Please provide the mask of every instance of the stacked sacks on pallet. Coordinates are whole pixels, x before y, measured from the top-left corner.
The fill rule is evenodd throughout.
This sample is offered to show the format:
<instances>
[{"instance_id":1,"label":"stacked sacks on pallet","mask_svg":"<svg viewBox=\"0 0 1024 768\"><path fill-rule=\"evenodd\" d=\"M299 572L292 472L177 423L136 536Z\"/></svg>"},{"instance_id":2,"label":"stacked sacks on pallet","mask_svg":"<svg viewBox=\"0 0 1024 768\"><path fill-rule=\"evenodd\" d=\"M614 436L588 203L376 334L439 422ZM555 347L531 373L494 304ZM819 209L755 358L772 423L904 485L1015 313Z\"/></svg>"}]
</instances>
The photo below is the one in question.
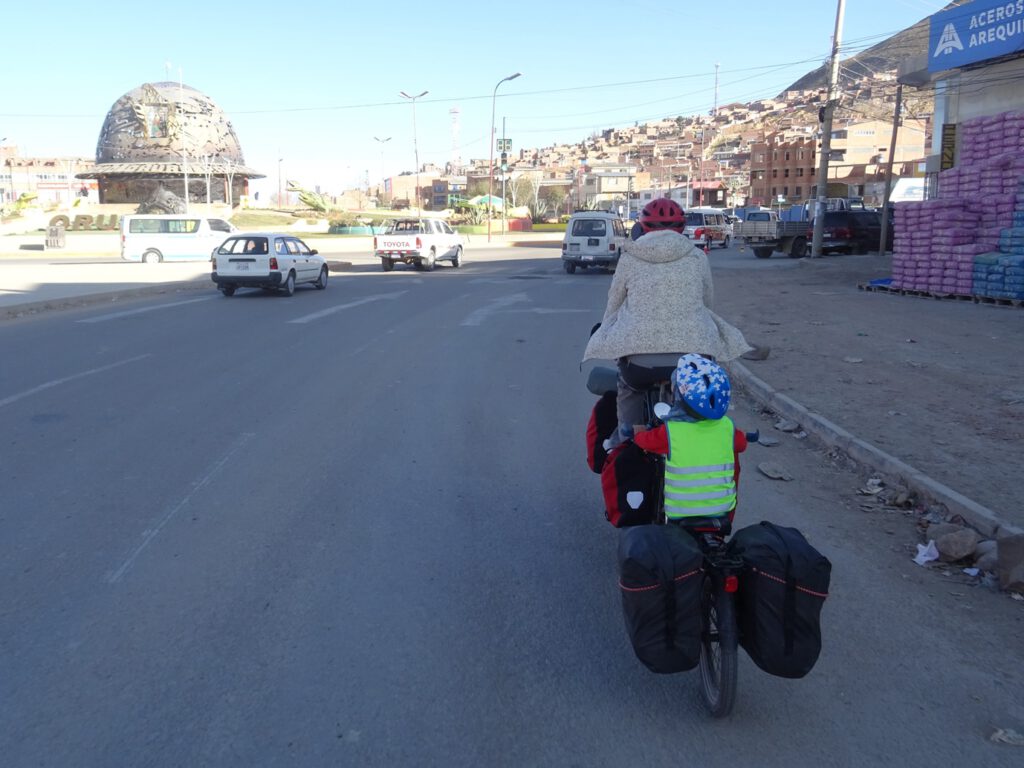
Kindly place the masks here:
<instances>
[{"instance_id":1,"label":"stacked sacks on pallet","mask_svg":"<svg viewBox=\"0 0 1024 768\"><path fill-rule=\"evenodd\" d=\"M1011 112L967 121L962 125L960 166L939 173L939 196L937 200L896 204L892 287L930 293L986 296L996 298L1020 298L1017 271L1022 267L1014 257L1024 256L1024 214L1024 185L1024 113Z\"/></svg>"},{"instance_id":2,"label":"stacked sacks on pallet","mask_svg":"<svg viewBox=\"0 0 1024 768\"><path fill-rule=\"evenodd\" d=\"M979 254L975 259L973 275L973 295L995 299L1024 300L1024 255L1008 254L1000 252Z\"/></svg>"},{"instance_id":3,"label":"stacked sacks on pallet","mask_svg":"<svg viewBox=\"0 0 1024 768\"><path fill-rule=\"evenodd\" d=\"M995 245L999 250L989 249L975 258L973 272L973 295L996 299L1024 300L1024 178L1018 182L1018 191L1014 198L1016 203L1010 214L1010 226L1000 230Z\"/></svg>"},{"instance_id":4,"label":"stacked sacks on pallet","mask_svg":"<svg viewBox=\"0 0 1024 768\"><path fill-rule=\"evenodd\" d=\"M895 288L925 292L970 293L972 286L973 257L978 251L974 245L982 218L979 212L966 209L958 200L939 199L925 202L903 202L896 205L892 284Z\"/></svg>"}]
</instances>

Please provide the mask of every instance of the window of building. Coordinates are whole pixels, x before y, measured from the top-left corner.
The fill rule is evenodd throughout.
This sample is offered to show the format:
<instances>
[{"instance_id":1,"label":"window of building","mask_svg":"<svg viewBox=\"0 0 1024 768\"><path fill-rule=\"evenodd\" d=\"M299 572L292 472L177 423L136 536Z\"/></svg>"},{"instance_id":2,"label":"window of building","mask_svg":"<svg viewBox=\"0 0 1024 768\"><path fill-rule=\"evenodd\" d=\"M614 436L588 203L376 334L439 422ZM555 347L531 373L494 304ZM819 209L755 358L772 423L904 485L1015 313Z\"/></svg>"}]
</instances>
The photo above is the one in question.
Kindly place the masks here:
<instances>
[{"instance_id":1,"label":"window of building","mask_svg":"<svg viewBox=\"0 0 1024 768\"><path fill-rule=\"evenodd\" d=\"M788 161L790 160L790 152L788 151L786 151L784 157L785 160Z\"/></svg>"},{"instance_id":2,"label":"window of building","mask_svg":"<svg viewBox=\"0 0 1024 768\"><path fill-rule=\"evenodd\" d=\"M783 193L787 198L789 195L789 187L784 185L783 189Z\"/></svg>"},{"instance_id":3,"label":"window of building","mask_svg":"<svg viewBox=\"0 0 1024 768\"><path fill-rule=\"evenodd\" d=\"M801 167L796 169L796 176L801 177L804 175L804 168Z\"/></svg>"},{"instance_id":4,"label":"window of building","mask_svg":"<svg viewBox=\"0 0 1024 768\"><path fill-rule=\"evenodd\" d=\"M778 176L778 169L772 169L772 178L777 178Z\"/></svg>"},{"instance_id":5,"label":"window of building","mask_svg":"<svg viewBox=\"0 0 1024 768\"><path fill-rule=\"evenodd\" d=\"M791 169L787 168L785 169L784 170L784 177L787 178L790 176L790 170Z\"/></svg>"},{"instance_id":6,"label":"window of building","mask_svg":"<svg viewBox=\"0 0 1024 768\"><path fill-rule=\"evenodd\" d=\"M777 195L778 188L773 186L772 189L772 196Z\"/></svg>"},{"instance_id":7,"label":"window of building","mask_svg":"<svg viewBox=\"0 0 1024 768\"><path fill-rule=\"evenodd\" d=\"M801 186L797 186L796 188L795 186L795 194L798 198L802 197L802 188Z\"/></svg>"}]
</instances>

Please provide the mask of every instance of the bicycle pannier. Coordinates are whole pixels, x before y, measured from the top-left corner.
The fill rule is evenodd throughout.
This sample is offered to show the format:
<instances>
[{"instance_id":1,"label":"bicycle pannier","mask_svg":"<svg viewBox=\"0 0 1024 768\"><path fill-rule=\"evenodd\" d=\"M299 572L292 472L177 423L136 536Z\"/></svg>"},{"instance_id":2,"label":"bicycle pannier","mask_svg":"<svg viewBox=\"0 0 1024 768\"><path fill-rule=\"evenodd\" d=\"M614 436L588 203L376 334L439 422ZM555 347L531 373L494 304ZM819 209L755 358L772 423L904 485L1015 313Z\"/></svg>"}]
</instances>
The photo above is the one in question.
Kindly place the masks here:
<instances>
[{"instance_id":1,"label":"bicycle pannier","mask_svg":"<svg viewBox=\"0 0 1024 768\"><path fill-rule=\"evenodd\" d=\"M814 667L821 649L820 613L829 590L831 562L816 550L797 529L777 526L767 521L737 531L729 542L730 551L741 558L744 564L737 600L737 615L741 645L756 664L766 673L787 678L802 678Z\"/></svg>"},{"instance_id":2,"label":"bicycle pannier","mask_svg":"<svg viewBox=\"0 0 1024 768\"><path fill-rule=\"evenodd\" d=\"M607 392L598 399L593 408L588 422L586 435L587 447L587 464L594 473L601 473L603 466L608 455L603 446L604 441L609 438L617 426L616 397L616 391Z\"/></svg>"},{"instance_id":3,"label":"bicycle pannier","mask_svg":"<svg viewBox=\"0 0 1024 768\"><path fill-rule=\"evenodd\" d=\"M613 449L604 463L601 474L601 481L607 519L615 528L648 524L653 522L659 495L657 484L659 480L658 464L655 459L630 440Z\"/></svg>"},{"instance_id":4,"label":"bicycle pannier","mask_svg":"<svg viewBox=\"0 0 1024 768\"><path fill-rule=\"evenodd\" d=\"M627 630L636 656L653 673L667 674L685 671L696 666L699 660L701 631L700 601L703 571L703 556L692 536L674 525L647 525L623 529L620 533L618 553L623 610Z\"/></svg>"}]
</instances>

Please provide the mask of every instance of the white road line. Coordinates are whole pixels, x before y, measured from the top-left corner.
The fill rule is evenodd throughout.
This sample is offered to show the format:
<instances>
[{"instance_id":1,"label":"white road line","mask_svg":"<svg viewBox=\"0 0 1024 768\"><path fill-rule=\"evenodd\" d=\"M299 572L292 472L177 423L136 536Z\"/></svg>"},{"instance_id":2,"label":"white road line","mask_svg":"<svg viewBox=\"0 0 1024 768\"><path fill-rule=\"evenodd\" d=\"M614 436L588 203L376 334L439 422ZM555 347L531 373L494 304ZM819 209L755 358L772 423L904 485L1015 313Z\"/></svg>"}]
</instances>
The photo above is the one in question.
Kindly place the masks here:
<instances>
[{"instance_id":1,"label":"white road line","mask_svg":"<svg viewBox=\"0 0 1024 768\"><path fill-rule=\"evenodd\" d=\"M142 542L121 565L117 570L107 576L106 581L111 584L118 583L139 556L179 511L186 506L195 495L206 486L233 455L255 437L255 433L243 433L235 442L224 456L216 462L211 467L177 505L170 509L156 525L144 533Z\"/></svg>"},{"instance_id":2,"label":"white road line","mask_svg":"<svg viewBox=\"0 0 1024 768\"><path fill-rule=\"evenodd\" d=\"M502 310L502 312L509 313L524 313L547 314L570 313L576 313L593 312L592 309L553 308L552 308L535 307L537 308L516 309Z\"/></svg>"},{"instance_id":3,"label":"white road line","mask_svg":"<svg viewBox=\"0 0 1024 768\"><path fill-rule=\"evenodd\" d=\"M408 291L402 291L368 296L345 304L339 305L286 322L296 324L307 323L346 309L384 299L396 299Z\"/></svg>"},{"instance_id":4,"label":"white road line","mask_svg":"<svg viewBox=\"0 0 1024 768\"><path fill-rule=\"evenodd\" d=\"M525 293L518 293L496 299L489 304L474 311L463 320L461 326L480 326L488 316L513 304L531 301Z\"/></svg>"},{"instance_id":5,"label":"white road line","mask_svg":"<svg viewBox=\"0 0 1024 768\"><path fill-rule=\"evenodd\" d=\"M81 372L67 377L50 381L23 392L0 400L0 407L4 407L37 393L81 378L100 373L150 357L151 353L147 353L115 363Z\"/></svg>"},{"instance_id":6,"label":"white road line","mask_svg":"<svg viewBox=\"0 0 1024 768\"><path fill-rule=\"evenodd\" d=\"M135 315L199 302L207 301L219 297L213 296L208 296L204 297L165 304L144 307L132 310L128 310L95 317L77 320L76 323L97 323L106 321Z\"/></svg>"}]
</instances>

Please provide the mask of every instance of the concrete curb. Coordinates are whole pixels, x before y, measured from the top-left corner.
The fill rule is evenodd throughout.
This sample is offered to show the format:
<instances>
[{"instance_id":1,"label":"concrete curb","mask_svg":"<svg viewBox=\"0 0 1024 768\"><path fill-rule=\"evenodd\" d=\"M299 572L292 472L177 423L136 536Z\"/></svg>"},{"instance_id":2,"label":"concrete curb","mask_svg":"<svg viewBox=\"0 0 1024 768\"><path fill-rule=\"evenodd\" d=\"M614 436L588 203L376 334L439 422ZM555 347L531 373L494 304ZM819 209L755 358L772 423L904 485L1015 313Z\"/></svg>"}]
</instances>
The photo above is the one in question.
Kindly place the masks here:
<instances>
[{"instance_id":1,"label":"concrete curb","mask_svg":"<svg viewBox=\"0 0 1024 768\"><path fill-rule=\"evenodd\" d=\"M106 303L115 303L123 299L169 294L185 291L192 291L209 288L216 290L209 277L172 282L156 283L148 286L72 296L19 304L6 308L0 308L0 320L11 320L44 311L80 308Z\"/></svg>"},{"instance_id":2,"label":"concrete curb","mask_svg":"<svg viewBox=\"0 0 1024 768\"><path fill-rule=\"evenodd\" d=\"M853 435L829 420L775 390L738 362L731 362L729 367L738 383L759 403L786 418L799 423L805 431L827 447L839 449L855 461L892 480L896 480L923 499L943 505L951 515L958 515L987 538L997 539L1006 536L1021 534L1024 530L1002 520L995 512L968 498L867 442Z\"/></svg>"}]
</instances>

